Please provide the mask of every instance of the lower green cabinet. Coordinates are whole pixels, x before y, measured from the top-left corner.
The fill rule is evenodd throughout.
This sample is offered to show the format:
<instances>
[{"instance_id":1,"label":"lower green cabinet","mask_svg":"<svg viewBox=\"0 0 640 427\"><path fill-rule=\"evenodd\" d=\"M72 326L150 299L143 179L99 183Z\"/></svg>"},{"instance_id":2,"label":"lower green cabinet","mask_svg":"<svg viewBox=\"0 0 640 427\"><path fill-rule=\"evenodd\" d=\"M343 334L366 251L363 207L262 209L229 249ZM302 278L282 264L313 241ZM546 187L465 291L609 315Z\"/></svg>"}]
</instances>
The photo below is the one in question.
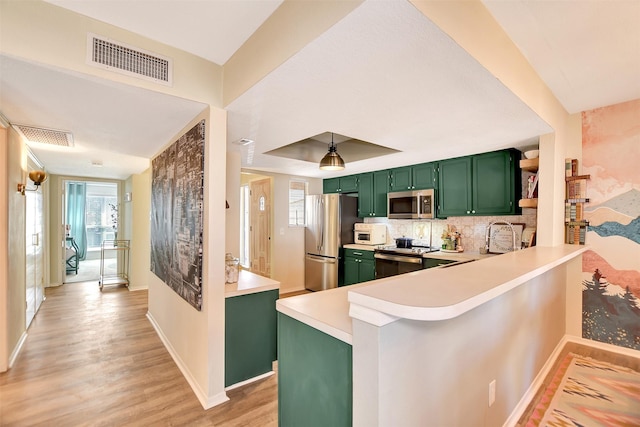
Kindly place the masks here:
<instances>
[{"instance_id":1,"label":"lower green cabinet","mask_svg":"<svg viewBox=\"0 0 640 427\"><path fill-rule=\"evenodd\" d=\"M336 427L352 425L353 404L352 392L353 388L352 371L352 346L279 312L278 314L278 422L280 427Z\"/></svg>"},{"instance_id":2,"label":"lower green cabinet","mask_svg":"<svg viewBox=\"0 0 640 427\"><path fill-rule=\"evenodd\" d=\"M344 249L344 281L343 285L349 285L369 281L375 279L375 265L374 252L366 250Z\"/></svg>"},{"instance_id":3,"label":"lower green cabinet","mask_svg":"<svg viewBox=\"0 0 640 427\"><path fill-rule=\"evenodd\" d=\"M225 298L225 387L247 380L272 371L272 362L277 359L277 322L276 301L279 297L279 289Z\"/></svg>"}]
</instances>

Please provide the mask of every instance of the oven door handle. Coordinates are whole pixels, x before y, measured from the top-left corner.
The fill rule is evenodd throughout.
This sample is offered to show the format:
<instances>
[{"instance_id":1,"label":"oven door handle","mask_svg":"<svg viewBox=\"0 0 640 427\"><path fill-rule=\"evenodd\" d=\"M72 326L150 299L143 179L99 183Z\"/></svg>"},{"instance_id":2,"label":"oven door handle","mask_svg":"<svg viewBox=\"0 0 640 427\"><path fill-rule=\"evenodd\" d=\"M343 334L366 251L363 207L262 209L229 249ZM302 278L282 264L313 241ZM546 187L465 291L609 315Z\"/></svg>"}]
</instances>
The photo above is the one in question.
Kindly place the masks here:
<instances>
[{"instance_id":1,"label":"oven door handle","mask_svg":"<svg viewBox=\"0 0 640 427\"><path fill-rule=\"evenodd\" d=\"M401 256L386 254L375 253L374 258L385 260L395 261L399 262L417 264L422 264L422 258L414 257Z\"/></svg>"}]
</instances>

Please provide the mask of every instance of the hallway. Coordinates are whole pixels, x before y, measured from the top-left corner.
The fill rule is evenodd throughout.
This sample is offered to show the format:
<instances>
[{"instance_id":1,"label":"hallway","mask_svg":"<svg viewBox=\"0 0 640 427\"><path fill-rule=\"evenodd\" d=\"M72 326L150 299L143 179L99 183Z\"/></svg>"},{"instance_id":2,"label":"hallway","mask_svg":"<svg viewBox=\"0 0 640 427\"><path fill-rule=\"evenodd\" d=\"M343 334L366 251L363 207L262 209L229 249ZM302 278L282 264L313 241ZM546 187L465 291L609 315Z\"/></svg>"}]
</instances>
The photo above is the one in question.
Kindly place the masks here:
<instances>
[{"instance_id":1,"label":"hallway","mask_svg":"<svg viewBox=\"0 0 640 427\"><path fill-rule=\"evenodd\" d=\"M228 392L229 401L205 412L192 390L166 350L146 317L147 307L147 291L130 292L125 288L106 288L101 293L96 283L84 282L46 289L46 299L28 331L28 337L22 351L12 369L0 375L0 426L60 425L74 426L117 425L273 426L277 425L277 385L275 376Z\"/></svg>"}]
</instances>

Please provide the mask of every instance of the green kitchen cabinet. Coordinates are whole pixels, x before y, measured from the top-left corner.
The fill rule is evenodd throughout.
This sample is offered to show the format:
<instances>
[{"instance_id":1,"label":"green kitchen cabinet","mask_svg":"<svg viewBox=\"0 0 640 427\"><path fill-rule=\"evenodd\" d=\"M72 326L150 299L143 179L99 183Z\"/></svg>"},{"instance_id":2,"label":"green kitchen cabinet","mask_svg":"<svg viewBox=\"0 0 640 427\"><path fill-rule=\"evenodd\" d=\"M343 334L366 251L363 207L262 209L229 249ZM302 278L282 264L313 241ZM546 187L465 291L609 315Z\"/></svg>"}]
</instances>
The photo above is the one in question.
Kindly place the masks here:
<instances>
[{"instance_id":1,"label":"green kitchen cabinet","mask_svg":"<svg viewBox=\"0 0 640 427\"><path fill-rule=\"evenodd\" d=\"M225 387L247 380L272 371L272 362L277 359L277 322L276 301L279 297L279 289L266 291L225 298Z\"/></svg>"},{"instance_id":2,"label":"green kitchen cabinet","mask_svg":"<svg viewBox=\"0 0 640 427\"><path fill-rule=\"evenodd\" d=\"M444 160L439 162L439 172L438 176L439 180L439 189L437 202L438 204L437 213L438 217L459 216L465 216L471 214L472 198L472 175L471 171L472 163L471 156Z\"/></svg>"},{"instance_id":3,"label":"green kitchen cabinet","mask_svg":"<svg viewBox=\"0 0 640 427\"><path fill-rule=\"evenodd\" d=\"M389 188L389 170L378 171L360 174L358 184L358 216L363 218L366 217L387 217L387 195Z\"/></svg>"},{"instance_id":4,"label":"green kitchen cabinet","mask_svg":"<svg viewBox=\"0 0 640 427\"><path fill-rule=\"evenodd\" d=\"M374 251L350 249L344 249L344 286L363 282L370 281L375 279L375 266Z\"/></svg>"},{"instance_id":5,"label":"green kitchen cabinet","mask_svg":"<svg viewBox=\"0 0 640 427\"><path fill-rule=\"evenodd\" d=\"M437 188L437 168L438 164L435 161L430 163L427 163L404 167L391 169L390 191L405 191Z\"/></svg>"},{"instance_id":6,"label":"green kitchen cabinet","mask_svg":"<svg viewBox=\"0 0 640 427\"><path fill-rule=\"evenodd\" d=\"M481 154L473 156L473 179L474 183L472 196L474 215L505 215L516 214L519 210L517 201L521 192L521 173L517 164L521 158L517 150L506 150Z\"/></svg>"},{"instance_id":7,"label":"green kitchen cabinet","mask_svg":"<svg viewBox=\"0 0 640 427\"><path fill-rule=\"evenodd\" d=\"M283 427L343 427L353 426L353 401L352 346L346 343L307 325L282 313L278 313L278 426Z\"/></svg>"},{"instance_id":8,"label":"green kitchen cabinet","mask_svg":"<svg viewBox=\"0 0 640 427\"><path fill-rule=\"evenodd\" d=\"M520 172L515 163L519 158L517 150L504 150L488 153L439 161L439 186L437 215L441 218L452 216L483 215L513 215L518 213L519 209L516 203L520 189Z\"/></svg>"},{"instance_id":9,"label":"green kitchen cabinet","mask_svg":"<svg viewBox=\"0 0 640 427\"><path fill-rule=\"evenodd\" d=\"M332 193L350 193L358 191L358 175L351 175L347 176L324 179L323 182L323 194Z\"/></svg>"}]
</instances>

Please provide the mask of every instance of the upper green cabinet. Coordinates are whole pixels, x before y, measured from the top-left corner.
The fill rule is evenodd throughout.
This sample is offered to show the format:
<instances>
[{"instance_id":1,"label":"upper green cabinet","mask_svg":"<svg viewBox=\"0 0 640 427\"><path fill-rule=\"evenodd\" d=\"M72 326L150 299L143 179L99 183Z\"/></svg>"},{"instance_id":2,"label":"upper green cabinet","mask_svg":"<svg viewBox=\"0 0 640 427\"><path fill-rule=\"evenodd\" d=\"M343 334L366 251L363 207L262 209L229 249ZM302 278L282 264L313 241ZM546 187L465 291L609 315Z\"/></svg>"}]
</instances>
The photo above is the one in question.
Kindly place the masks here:
<instances>
[{"instance_id":1,"label":"upper green cabinet","mask_svg":"<svg viewBox=\"0 0 640 427\"><path fill-rule=\"evenodd\" d=\"M437 188L437 163L425 163L406 167L391 169L390 174L390 191L402 191Z\"/></svg>"},{"instance_id":2,"label":"upper green cabinet","mask_svg":"<svg viewBox=\"0 0 640 427\"><path fill-rule=\"evenodd\" d=\"M438 217L477 215L509 215L516 214L518 209L516 201L520 190L520 174L515 162L520 159L516 150L504 150L471 156L440 161L438 178L439 182Z\"/></svg>"},{"instance_id":3,"label":"upper green cabinet","mask_svg":"<svg viewBox=\"0 0 640 427\"><path fill-rule=\"evenodd\" d=\"M378 171L360 174L358 184L358 216L363 218L366 217L386 217L387 213L387 195L389 188L389 170Z\"/></svg>"},{"instance_id":4,"label":"upper green cabinet","mask_svg":"<svg viewBox=\"0 0 640 427\"><path fill-rule=\"evenodd\" d=\"M323 179L323 194L332 193L343 193L358 192L358 175L352 175L348 176L340 177L335 178Z\"/></svg>"},{"instance_id":5,"label":"upper green cabinet","mask_svg":"<svg viewBox=\"0 0 640 427\"><path fill-rule=\"evenodd\" d=\"M437 202L438 206L437 211L438 217L458 216L462 216L471 214L472 199L471 185L472 187L471 156L440 161L438 179L439 177L439 190Z\"/></svg>"}]
</instances>

